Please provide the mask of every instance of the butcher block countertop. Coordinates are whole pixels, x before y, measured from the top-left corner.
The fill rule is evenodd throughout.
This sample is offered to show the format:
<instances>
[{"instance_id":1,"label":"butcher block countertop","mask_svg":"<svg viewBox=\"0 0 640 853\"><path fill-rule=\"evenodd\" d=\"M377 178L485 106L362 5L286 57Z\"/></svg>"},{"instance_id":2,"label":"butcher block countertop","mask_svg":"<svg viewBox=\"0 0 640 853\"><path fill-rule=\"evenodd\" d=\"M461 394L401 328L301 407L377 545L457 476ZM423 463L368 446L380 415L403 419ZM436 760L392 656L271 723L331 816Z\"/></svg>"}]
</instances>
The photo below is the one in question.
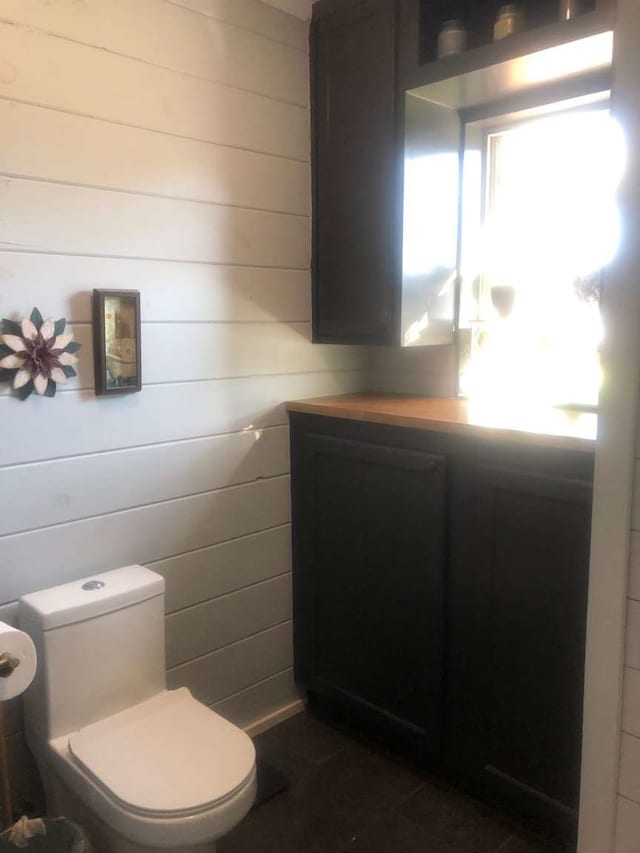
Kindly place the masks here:
<instances>
[{"instance_id":1,"label":"butcher block countertop","mask_svg":"<svg viewBox=\"0 0 640 853\"><path fill-rule=\"evenodd\" d=\"M536 409L514 404L483 403L455 398L432 398L372 393L363 393L305 399L287 402L287 411L393 426L463 435L470 435L532 445L565 449L594 451L597 431L597 414L554 408Z\"/></svg>"}]
</instances>

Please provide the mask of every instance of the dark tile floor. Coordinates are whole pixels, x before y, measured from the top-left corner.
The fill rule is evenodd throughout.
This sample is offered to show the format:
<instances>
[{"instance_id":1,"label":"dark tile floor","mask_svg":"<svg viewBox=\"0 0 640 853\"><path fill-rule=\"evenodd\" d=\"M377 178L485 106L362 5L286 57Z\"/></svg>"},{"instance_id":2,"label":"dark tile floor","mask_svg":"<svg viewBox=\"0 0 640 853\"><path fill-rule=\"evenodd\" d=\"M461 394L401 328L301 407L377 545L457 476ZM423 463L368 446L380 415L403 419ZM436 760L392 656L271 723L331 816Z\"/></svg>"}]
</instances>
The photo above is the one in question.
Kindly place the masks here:
<instances>
[{"instance_id":1,"label":"dark tile floor","mask_svg":"<svg viewBox=\"0 0 640 853\"><path fill-rule=\"evenodd\" d=\"M530 837L514 822L438 779L417 771L378 747L352 739L309 714L303 712L255 739L258 756L286 774L290 788L256 807L232 833L218 842L217 853L570 853L571 847L558 846Z\"/></svg>"}]
</instances>

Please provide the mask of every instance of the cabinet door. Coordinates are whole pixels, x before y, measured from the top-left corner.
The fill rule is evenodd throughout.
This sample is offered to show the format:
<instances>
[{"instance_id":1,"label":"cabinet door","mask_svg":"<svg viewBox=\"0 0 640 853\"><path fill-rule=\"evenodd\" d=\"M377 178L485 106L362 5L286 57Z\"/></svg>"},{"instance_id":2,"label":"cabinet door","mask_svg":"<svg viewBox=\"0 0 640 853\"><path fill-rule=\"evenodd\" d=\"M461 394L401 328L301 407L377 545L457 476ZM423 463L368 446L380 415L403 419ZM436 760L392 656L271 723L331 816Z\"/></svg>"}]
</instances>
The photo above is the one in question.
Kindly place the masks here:
<instances>
[{"instance_id":1,"label":"cabinet door","mask_svg":"<svg viewBox=\"0 0 640 853\"><path fill-rule=\"evenodd\" d=\"M329 699L375 731L402 740L425 753L436 754L440 745L443 636L444 492L445 458L436 454L376 445L324 435L305 434L294 439L293 469L295 662L297 678L309 691Z\"/></svg>"},{"instance_id":2,"label":"cabinet door","mask_svg":"<svg viewBox=\"0 0 640 853\"><path fill-rule=\"evenodd\" d=\"M465 644L469 651L465 663L451 666L452 713L449 752L457 763L464 765L491 791L532 814L570 822L578 804L581 744L583 682L592 484L571 478L479 463L464 516L469 537L462 564L458 566L452 596L452 655Z\"/></svg>"},{"instance_id":3,"label":"cabinet door","mask_svg":"<svg viewBox=\"0 0 640 853\"><path fill-rule=\"evenodd\" d=\"M400 229L394 107L395 43L395 3L391 0L363 0L357 3L321 3L315 6L311 37L313 150L313 288L315 341L366 344L392 343L396 290L399 281Z\"/></svg>"}]
</instances>

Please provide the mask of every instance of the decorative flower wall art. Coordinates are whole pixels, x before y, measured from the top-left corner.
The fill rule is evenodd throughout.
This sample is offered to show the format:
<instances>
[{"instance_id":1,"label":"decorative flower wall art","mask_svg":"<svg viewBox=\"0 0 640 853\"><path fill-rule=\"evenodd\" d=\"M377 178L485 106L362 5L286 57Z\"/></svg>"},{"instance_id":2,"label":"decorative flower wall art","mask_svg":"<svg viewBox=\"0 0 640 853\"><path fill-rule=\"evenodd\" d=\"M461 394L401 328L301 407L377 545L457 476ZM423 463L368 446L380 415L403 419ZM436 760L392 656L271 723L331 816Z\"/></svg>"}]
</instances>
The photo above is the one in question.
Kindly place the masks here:
<instances>
[{"instance_id":1,"label":"decorative flower wall art","mask_svg":"<svg viewBox=\"0 0 640 853\"><path fill-rule=\"evenodd\" d=\"M29 319L24 317L20 323L6 319L2 320L2 333L0 347L0 381L9 381L20 399L24 400L35 390L39 395L53 397L58 384L65 384L69 378L76 376L74 366L78 363L77 352L81 345L73 340L73 333L65 332L66 320L62 318L54 322L53 318L44 319L38 309L34 308Z\"/></svg>"}]
</instances>

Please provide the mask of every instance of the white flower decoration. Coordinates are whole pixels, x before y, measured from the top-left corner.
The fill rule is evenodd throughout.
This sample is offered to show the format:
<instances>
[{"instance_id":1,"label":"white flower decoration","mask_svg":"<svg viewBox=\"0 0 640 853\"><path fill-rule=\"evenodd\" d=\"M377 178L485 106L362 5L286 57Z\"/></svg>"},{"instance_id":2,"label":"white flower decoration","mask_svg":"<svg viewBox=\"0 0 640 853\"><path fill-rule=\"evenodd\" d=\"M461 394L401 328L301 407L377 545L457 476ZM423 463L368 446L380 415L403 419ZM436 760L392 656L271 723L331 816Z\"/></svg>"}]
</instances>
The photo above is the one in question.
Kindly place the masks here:
<instances>
[{"instance_id":1,"label":"white flower decoration","mask_svg":"<svg viewBox=\"0 0 640 853\"><path fill-rule=\"evenodd\" d=\"M40 395L54 396L57 384L65 384L69 378L77 375L74 366L79 362L75 354L81 345L73 341L73 334L65 331L66 322L64 318L54 322L51 317L44 321L38 309L34 308L29 319L23 318L20 324L4 319L2 323L3 333L0 348L0 379L11 381L19 397L24 400L35 390Z\"/></svg>"}]
</instances>

